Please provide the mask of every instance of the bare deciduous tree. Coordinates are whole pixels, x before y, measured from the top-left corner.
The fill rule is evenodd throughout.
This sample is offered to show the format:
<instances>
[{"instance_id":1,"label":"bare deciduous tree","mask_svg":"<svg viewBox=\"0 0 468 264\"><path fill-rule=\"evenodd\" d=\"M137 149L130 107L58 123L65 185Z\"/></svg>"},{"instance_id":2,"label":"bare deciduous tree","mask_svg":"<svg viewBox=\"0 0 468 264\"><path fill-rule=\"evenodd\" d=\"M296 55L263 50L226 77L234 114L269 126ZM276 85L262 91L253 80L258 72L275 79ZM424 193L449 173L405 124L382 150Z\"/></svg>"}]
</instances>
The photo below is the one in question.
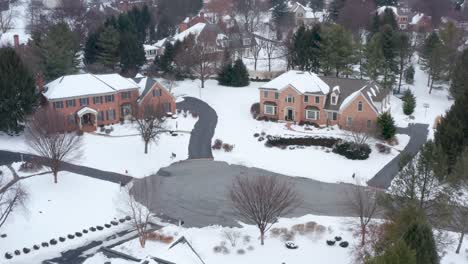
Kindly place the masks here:
<instances>
[{"instance_id":1,"label":"bare deciduous tree","mask_svg":"<svg viewBox=\"0 0 468 264\"><path fill-rule=\"evenodd\" d=\"M66 118L58 112L51 109L40 108L28 123L26 129L26 141L33 152L43 158L43 162L45 166L49 167L53 174L54 178L54 183L57 183L57 176L63 164L61 163L77 159L81 156L82 138L75 132L67 132Z\"/></svg>"},{"instance_id":2,"label":"bare deciduous tree","mask_svg":"<svg viewBox=\"0 0 468 264\"><path fill-rule=\"evenodd\" d=\"M261 10L260 1L252 0L234 0L234 6L235 12L238 16L239 20L242 24L247 32L252 33L257 30L261 20L260 13L261 15Z\"/></svg>"},{"instance_id":3,"label":"bare deciduous tree","mask_svg":"<svg viewBox=\"0 0 468 264\"><path fill-rule=\"evenodd\" d=\"M0 35L1 37L2 33L6 33L9 30L13 28L14 24L13 25L13 20L14 14L13 9L11 9L7 11L0 12Z\"/></svg>"},{"instance_id":4,"label":"bare deciduous tree","mask_svg":"<svg viewBox=\"0 0 468 264\"><path fill-rule=\"evenodd\" d=\"M144 149L144 153L147 154L148 152L148 146L150 142L157 143L160 134L164 128L162 116L162 111L157 107L145 106L139 118L134 118L137 123L137 128L143 141L145 145Z\"/></svg>"},{"instance_id":5,"label":"bare deciduous tree","mask_svg":"<svg viewBox=\"0 0 468 264\"><path fill-rule=\"evenodd\" d=\"M356 121L358 122L354 122L352 126L347 128L347 132L348 136L355 144L359 145L366 144L371 134L372 130L367 128L362 122Z\"/></svg>"},{"instance_id":6,"label":"bare deciduous tree","mask_svg":"<svg viewBox=\"0 0 468 264\"><path fill-rule=\"evenodd\" d=\"M127 215L131 216L132 220L131 221L132 226L137 232L139 239L140 246L144 249L148 234L148 230L150 226L151 212L148 208L149 208L150 204L150 195L147 188L147 184L138 185L139 189L135 191L131 183L124 186L123 194L120 205L123 206L120 210ZM134 195L138 195L138 201L136 200Z\"/></svg>"},{"instance_id":7,"label":"bare deciduous tree","mask_svg":"<svg viewBox=\"0 0 468 264\"><path fill-rule=\"evenodd\" d=\"M287 181L283 180L276 176L265 176L243 177L239 176L234 179L229 191L228 196L236 214L238 216L250 224L254 224L259 228L260 234L261 245L264 245L264 238L265 234L277 220L279 218L289 213L300 205L301 200L293 185Z\"/></svg>"},{"instance_id":8,"label":"bare deciduous tree","mask_svg":"<svg viewBox=\"0 0 468 264\"><path fill-rule=\"evenodd\" d=\"M271 72L271 59L272 61L274 55L279 49L280 43L274 40L276 36L276 33L272 30L268 30L266 37L268 38L263 38L259 41L261 42L267 56L268 62L268 71Z\"/></svg>"},{"instance_id":9,"label":"bare deciduous tree","mask_svg":"<svg viewBox=\"0 0 468 264\"><path fill-rule=\"evenodd\" d=\"M358 215L359 219L359 224L361 239L361 246L364 246L366 242L366 237L368 225L378 212L377 191L365 187L361 185L359 181L357 180L350 193L348 193L348 199L350 208L354 213Z\"/></svg>"},{"instance_id":10,"label":"bare deciduous tree","mask_svg":"<svg viewBox=\"0 0 468 264\"><path fill-rule=\"evenodd\" d=\"M193 64L191 68L192 72L201 80L201 88L204 88L205 80L214 73L214 65L216 53L216 48L211 45L207 39L202 36L200 36L197 40L194 46L193 50L190 51L192 58Z\"/></svg>"},{"instance_id":11,"label":"bare deciduous tree","mask_svg":"<svg viewBox=\"0 0 468 264\"><path fill-rule=\"evenodd\" d=\"M11 166L8 166L12 174L13 179L7 179L6 172L0 171L0 229L14 210L19 207L24 207L24 203L27 198L27 194L19 182L20 178Z\"/></svg>"},{"instance_id":12,"label":"bare deciduous tree","mask_svg":"<svg viewBox=\"0 0 468 264\"><path fill-rule=\"evenodd\" d=\"M251 49L254 60L254 70L257 70L257 63L261 52L263 48L263 44L265 44L261 41L257 41L257 43L252 46Z\"/></svg>"}]
</instances>

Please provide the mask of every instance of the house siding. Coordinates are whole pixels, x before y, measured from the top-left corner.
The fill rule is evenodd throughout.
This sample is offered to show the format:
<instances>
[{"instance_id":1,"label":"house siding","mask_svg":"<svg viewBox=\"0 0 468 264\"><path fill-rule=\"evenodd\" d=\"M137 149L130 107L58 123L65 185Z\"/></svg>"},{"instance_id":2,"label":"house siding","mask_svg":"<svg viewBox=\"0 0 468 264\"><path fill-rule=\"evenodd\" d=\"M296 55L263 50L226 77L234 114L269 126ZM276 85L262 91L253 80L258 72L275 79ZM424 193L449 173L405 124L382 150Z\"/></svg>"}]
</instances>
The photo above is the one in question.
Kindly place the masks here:
<instances>
[{"instance_id":1,"label":"house siding","mask_svg":"<svg viewBox=\"0 0 468 264\"><path fill-rule=\"evenodd\" d=\"M371 120L371 125L372 125L370 129L374 129L376 124L376 120L378 116L378 114L370 104L366 98L361 94L360 94L349 103L345 108L341 110L338 118L339 120L339 126L342 128L351 128L347 125L347 121L348 117L352 117L353 123L352 128L367 130L368 130L367 125L367 120ZM362 101L362 110L360 113L358 110L358 103Z\"/></svg>"}]
</instances>

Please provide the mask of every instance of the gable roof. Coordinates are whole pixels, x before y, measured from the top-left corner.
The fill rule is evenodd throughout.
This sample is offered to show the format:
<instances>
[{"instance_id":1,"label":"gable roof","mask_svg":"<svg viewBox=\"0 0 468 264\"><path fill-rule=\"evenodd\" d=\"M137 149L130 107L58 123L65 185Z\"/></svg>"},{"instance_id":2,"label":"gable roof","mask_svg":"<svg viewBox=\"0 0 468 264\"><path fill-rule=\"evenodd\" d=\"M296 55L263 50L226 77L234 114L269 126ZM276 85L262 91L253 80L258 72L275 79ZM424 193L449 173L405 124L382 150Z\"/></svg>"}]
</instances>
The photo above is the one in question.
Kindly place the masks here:
<instances>
[{"instance_id":1,"label":"gable roof","mask_svg":"<svg viewBox=\"0 0 468 264\"><path fill-rule=\"evenodd\" d=\"M314 73L301 71L292 70L282 74L276 78L265 84L260 88L269 89L273 89L280 90L285 88L290 85L303 94L306 93L315 93L328 94L331 88L321 79Z\"/></svg>"},{"instance_id":2,"label":"gable roof","mask_svg":"<svg viewBox=\"0 0 468 264\"><path fill-rule=\"evenodd\" d=\"M112 93L116 92L116 91L139 88L136 84L123 77L118 74L106 74L96 75L88 73L84 74L69 75L63 76L45 85L43 94L47 99L51 100L64 98L77 97L89 95Z\"/></svg>"}]
</instances>

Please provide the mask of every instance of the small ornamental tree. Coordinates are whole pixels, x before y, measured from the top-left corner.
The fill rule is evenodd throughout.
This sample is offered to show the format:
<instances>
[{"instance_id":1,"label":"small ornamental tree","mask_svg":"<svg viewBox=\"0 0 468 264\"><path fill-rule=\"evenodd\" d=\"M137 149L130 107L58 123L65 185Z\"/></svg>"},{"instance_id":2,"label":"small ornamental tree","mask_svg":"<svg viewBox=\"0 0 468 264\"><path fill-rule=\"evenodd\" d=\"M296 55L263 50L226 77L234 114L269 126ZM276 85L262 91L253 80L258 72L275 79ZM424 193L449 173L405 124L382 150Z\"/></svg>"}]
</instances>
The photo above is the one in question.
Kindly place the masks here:
<instances>
[{"instance_id":1,"label":"small ornamental tree","mask_svg":"<svg viewBox=\"0 0 468 264\"><path fill-rule=\"evenodd\" d=\"M393 118L389 112L385 112L381 114L380 115L377 120L377 124L381 135L383 139L388 140L392 139L395 135L396 131L395 123Z\"/></svg>"},{"instance_id":2,"label":"small ornamental tree","mask_svg":"<svg viewBox=\"0 0 468 264\"><path fill-rule=\"evenodd\" d=\"M239 59L235 61L235 62L232 69L233 70L233 74L232 75L233 79L231 81L231 86L238 87L243 87L249 85L249 75L247 69L245 65L241 59Z\"/></svg>"},{"instance_id":3,"label":"small ornamental tree","mask_svg":"<svg viewBox=\"0 0 468 264\"><path fill-rule=\"evenodd\" d=\"M404 93L404 94L402 98L403 104L403 111L405 115L410 115L413 113L416 106L416 99L414 95L411 91L412 90L407 89Z\"/></svg>"},{"instance_id":4,"label":"small ornamental tree","mask_svg":"<svg viewBox=\"0 0 468 264\"><path fill-rule=\"evenodd\" d=\"M411 66L407 67L404 74L405 78L405 82L408 84L413 84L414 82L414 80L415 70L413 65L409 65Z\"/></svg>"}]
</instances>

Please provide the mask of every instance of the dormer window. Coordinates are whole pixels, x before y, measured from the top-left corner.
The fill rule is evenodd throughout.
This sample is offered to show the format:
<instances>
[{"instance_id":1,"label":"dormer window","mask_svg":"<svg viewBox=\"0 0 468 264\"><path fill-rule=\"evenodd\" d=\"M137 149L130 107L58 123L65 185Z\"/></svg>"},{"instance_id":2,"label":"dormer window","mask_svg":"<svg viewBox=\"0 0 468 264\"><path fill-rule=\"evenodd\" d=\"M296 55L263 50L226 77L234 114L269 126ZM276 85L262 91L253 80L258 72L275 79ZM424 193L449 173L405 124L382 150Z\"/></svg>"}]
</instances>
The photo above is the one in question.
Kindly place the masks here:
<instances>
[{"instance_id":1,"label":"dormer window","mask_svg":"<svg viewBox=\"0 0 468 264\"><path fill-rule=\"evenodd\" d=\"M337 104L338 96L334 94L332 94L331 97L331 103L332 105L336 105Z\"/></svg>"}]
</instances>

